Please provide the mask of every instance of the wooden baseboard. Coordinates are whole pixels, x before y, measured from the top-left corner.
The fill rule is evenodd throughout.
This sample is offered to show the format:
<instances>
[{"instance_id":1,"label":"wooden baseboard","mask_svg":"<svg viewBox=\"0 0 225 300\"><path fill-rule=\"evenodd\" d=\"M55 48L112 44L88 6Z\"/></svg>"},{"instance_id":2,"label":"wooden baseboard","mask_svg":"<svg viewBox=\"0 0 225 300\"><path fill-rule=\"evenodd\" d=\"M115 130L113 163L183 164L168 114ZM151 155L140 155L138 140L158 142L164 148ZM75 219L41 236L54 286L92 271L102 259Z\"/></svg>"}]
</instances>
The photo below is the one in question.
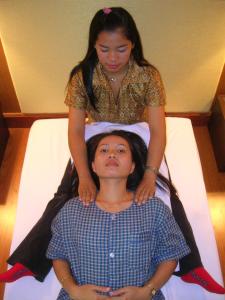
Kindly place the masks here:
<instances>
[{"instance_id":1,"label":"wooden baseboard","mask_svg":"<svg viewBox=\"0 0 225 300\"><path fill-rule=\"evenodd\" d=\"M3 113L3 115L6 121L8 128L30 128L34 121L41 119L49 119L64 118L68 118L68 113Z\"/></svg>"},{"instance_id":2,"label":"wooden baseboard","mask_svg":"<svg viewBox=\"0 0 225 300\"><path fill-rule=\"evenodd\" d=\"M69 113L17 113L3 113L5 119L7 124L8 128L30 128L34 121L41 119L67 118ZM187 118L191 119L193 127L194 126L207 126L211 113L200 113L190 112L186 113L178 112L169 112L165 114L168 117L174 117Z\"/></svg>"},{"instance_id":3,"label":"wooden baseboard","mask_svg":"<svg viewBox=\"0 0 225 300\"><path fill-rule=\"evenodd\" d=\"M165 114L168 117L172 117L187 118L191 120L193 126L207 126L207 125L209 121L211 116L211 112L202 113L190 112L169 112Z\"/></svg>"}]
</instances>

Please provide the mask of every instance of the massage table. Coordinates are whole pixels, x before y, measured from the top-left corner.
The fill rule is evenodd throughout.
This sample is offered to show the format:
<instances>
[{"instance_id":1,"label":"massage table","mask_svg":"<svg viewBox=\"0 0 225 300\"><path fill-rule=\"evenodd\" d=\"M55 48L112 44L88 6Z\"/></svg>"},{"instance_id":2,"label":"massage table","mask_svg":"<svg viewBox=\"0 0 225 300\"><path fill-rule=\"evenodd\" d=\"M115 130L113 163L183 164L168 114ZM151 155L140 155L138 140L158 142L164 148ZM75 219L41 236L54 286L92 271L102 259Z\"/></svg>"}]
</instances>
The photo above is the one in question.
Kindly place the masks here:
<instances>
[{"instance_id":1,"label":"massage table","mask_svg":"<svg viewBox=\"0 0 225 300\"><path fill-rule=\"evenodd\" d=\"M32 126L30 131L22 172L18 200L17 212L13 237L11 247L11 253L23 239L42 214L49 200L52 199L61 180L70 155L68 144L67 135L68 119L49 119L47 120L37 120ZM190 119L169 117L166 118L167 130L167 138L166 155L172 179L178 191L181 200L183 204L188 218L191 224L200 252L203 264L211 275L221 284L223 284L217 248L208 206L207 198L199 156ZM57 280L52 269L42 284L32 277L25 277L13 283L6 284L4 296L4 300L52 300L56 299L60 289L60 285ZM198 285L186 283L176 276L172 276L162 290L167 300L224 300L225 296L209 293Z\"/></svg>"}]
</instances>

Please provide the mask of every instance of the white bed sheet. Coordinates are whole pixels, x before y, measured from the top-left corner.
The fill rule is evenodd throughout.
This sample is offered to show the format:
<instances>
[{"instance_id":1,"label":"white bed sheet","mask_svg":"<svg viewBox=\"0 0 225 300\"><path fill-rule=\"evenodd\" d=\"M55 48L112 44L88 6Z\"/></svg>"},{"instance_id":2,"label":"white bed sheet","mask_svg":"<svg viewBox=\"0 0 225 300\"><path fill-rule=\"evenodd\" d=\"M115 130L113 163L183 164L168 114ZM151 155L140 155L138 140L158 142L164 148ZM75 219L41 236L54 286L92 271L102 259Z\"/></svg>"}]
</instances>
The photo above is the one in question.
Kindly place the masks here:
<instances>
[{"instance_id":1,"label":"white bed sheet","mask_svg":"<svg viewBox=\"0 0 225 300\"><path fill-rule=\"evenodd\" d=\"M59 184L69 157L70 157L67 140L67 131L68 119L37 120L31 127L22 173L18 201L17 215L11 249L11 253L15 249L39 218L44 210L48 202L53 196ZM210 273L219 283L223 284L217 249L212 225L209 213L207 199L199 157L191 123L189 119L175 118L167 118L167 141L166 154L172 178L177 188L188 218L191 223L204 265ZM30 277L23 278L13 283L7 284L5 289L4 300L53 300L57 298L60 286L52 270L43 283L37 281ZM163 291L167 300L224 300L225 296L213 294L206 291L196 285L185 283L174 275L164 287Z\"/></svg>"}]
</instances>

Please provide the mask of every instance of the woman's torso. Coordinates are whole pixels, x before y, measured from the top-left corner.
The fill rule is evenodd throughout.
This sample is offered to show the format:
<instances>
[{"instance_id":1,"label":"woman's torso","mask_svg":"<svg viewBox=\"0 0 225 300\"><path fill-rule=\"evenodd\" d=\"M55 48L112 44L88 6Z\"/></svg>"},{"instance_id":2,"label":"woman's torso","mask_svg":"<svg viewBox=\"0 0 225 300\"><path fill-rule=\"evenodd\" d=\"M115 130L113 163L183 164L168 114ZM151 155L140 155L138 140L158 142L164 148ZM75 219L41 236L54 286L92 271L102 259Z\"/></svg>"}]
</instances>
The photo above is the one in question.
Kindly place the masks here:
<instances>
[{"instance_id":1,"label":"woman's torso","mask_svg":"<svg viewBox=\"0 0 225 300\"><path fill-rule=\"evenodd\" d=\"M123 80L117 97L115 97L112 86L103 71L103 69L100 63L98 63L94 71L93 78L93 89L96 100L96 111L92 106L87 96L82 77L82 72L78 71L74 76L69 87L65 103L70 106L78 108L85 109L88 115L89 122L109 122L116 123L131 124L147 120L146 108L148 105L153 106L165 105L165 95L163 85L158 71L154 67L150 66L140 67L134 60L130 60L128 70Z\"/></svg>"},{"instance_id":2,"label":"woman's torso","mask_svg":"<svg viewBox=\"0 0 225 300\"><path fill-rule=\"evenodd\" d=\"M155 198L150 200L146 205L139 206L134 203L127 209L116 214L105 212L98 208L94 201L88 208L84 208L82 204L79 200L75 199L70 200L63 209L63 215L62 230L63 242L67 257L74 277L79 284L92 284L110 287L114 290L126 286L142 286L152 275L155 272L157 264L155 260L158 248L157 242L159 238L157 230L163 217L165 206L160 199ZM66 293L62 289L58 299L66 299ZM155 299L160 300L165 299L159 290Z\"/></svg>"}]
</instances>

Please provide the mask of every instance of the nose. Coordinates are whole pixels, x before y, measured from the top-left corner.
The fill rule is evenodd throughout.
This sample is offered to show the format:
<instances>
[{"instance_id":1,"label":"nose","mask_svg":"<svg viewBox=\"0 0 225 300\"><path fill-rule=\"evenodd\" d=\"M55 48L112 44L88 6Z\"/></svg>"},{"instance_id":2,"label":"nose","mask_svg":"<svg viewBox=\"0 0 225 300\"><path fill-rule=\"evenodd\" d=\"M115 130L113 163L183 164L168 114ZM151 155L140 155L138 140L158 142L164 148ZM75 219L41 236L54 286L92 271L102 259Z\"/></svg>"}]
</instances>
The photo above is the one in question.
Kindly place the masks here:
<instances>
[{"instance_id":1,"label":"nose","mask_svg":"<svg viewBox=\"0 0 225 300\"><path fill-rule=\"evenodd\" d=\"M109 153L109 158L115 158L116 156L116 154L114 150L110 150Z\"/></svg>"},{"instance_id":2,"label":"nose","mask_svg":"<svg viewBox=\"0 0 225 300\"><path fill-rule=\"evenodd\" d=\"M117 59L117 53L116 55L115 51L109 51L108 57L110 62L115 62Z\"/></svg>"}]
</instances>

